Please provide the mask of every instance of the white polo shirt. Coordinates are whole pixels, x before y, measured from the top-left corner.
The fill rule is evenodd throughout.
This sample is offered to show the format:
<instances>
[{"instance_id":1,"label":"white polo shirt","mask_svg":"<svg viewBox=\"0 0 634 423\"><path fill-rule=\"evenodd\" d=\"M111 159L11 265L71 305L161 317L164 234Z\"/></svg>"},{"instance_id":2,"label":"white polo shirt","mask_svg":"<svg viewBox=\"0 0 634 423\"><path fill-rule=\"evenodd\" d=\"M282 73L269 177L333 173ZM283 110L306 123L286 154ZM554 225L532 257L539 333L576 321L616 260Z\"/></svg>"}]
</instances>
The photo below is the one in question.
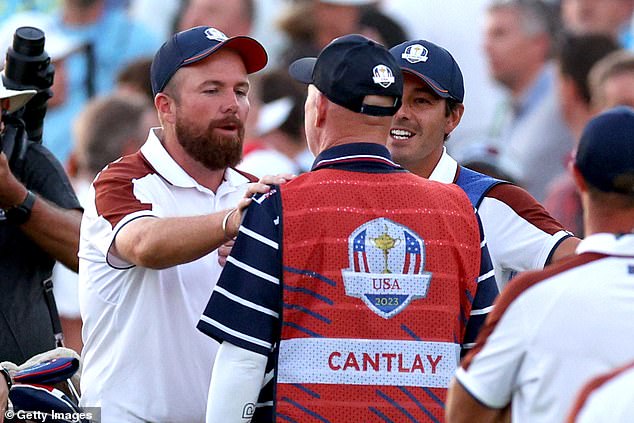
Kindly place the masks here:
<instances>
[{"instance_id":1,"label":"white polo shirt","mask_svg":"<svg viewBox=\"0 0 634 423\"><path fill-rule=\"evenodd\" d=\"M196 325L221 271L215 251L195 261L161 270L156 270L133 266L109 252L116 234L124 225L141 216L168 217L202 215L233 207L243 195L248 179L235 171L228 168L224 180L215 193L197 183L172 159L156 136L153 129L140 151L112 163L97 176L91 187L81 226L79 277L80 308L83 321L83 371L81 385L83 406L101 406L103 422L204 422L207 395L217 343L196 330Z\"/></svg>"},{"instance_id":2,"label":"white polo shirt","mask_svg":"<svg viewBox=\"0 0 634 423\"><path fill-rule=\"evenodd\" d=\"M570 422L579 423L600 423L604 422L617 423L630 423L634 421L634 362L592 380L585 386L577 400L570 417Z\"/></svg>"},{"instance_id":3,"label":"white polo shirt","mask_svg":"<svg viewBox=\"0 0 634 423\"><path fill-rule=\"evenodd\" d=\"M478 209L495 272L496 281L501 292L511 278L519 272L543 268L556 246L566 237L570 235L526 190L511 184L506 183L495 186L485 194ZM439 162L430 176L430 180L446 183L454 183L458 177L459 168L457 163L445 150Z\"/></svg>"},{"instance_id":4,"label":"white polo shirt","mask_svg":"<svg viewBox=\"0 0 634 423\"><path fill-rule=\"evenodd\" d=\"M491 408L503 408L512 400L512 422L562 422L567 415L577 392L591 378L631 360L634 347L634 235L595 234L588 237L578 245L577 255L549 267L544 271L526 273L513 280L501 295L481 332L476 346L463 361L455 377L469 393L480 402Z\"/></svg>"}]
</instances>

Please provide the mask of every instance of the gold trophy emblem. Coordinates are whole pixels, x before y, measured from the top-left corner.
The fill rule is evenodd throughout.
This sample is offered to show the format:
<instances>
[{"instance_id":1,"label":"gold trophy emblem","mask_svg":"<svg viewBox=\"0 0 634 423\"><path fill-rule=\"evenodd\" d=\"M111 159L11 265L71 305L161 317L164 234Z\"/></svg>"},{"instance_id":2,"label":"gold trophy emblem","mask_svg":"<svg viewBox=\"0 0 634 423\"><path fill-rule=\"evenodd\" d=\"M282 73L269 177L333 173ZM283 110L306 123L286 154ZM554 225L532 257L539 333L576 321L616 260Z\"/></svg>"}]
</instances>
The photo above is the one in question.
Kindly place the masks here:
<instances>
[{"instance_id":1,"label":"gold trophy emblem","mask_svg":"<svg viewBox=\"0 0 634 423\"><path fill-rule=\"evenodd\" d=\"M393 238L388 232L387 224L385 226L385 232L376 238L370 238L370 239L378 249L382 251L384 255L384 260L385 264L384 269L382 273L387 274L392 273L388 267L388 261L389 251L401 243L401 239L397 238Z\"/></svg>"}]
</instances>

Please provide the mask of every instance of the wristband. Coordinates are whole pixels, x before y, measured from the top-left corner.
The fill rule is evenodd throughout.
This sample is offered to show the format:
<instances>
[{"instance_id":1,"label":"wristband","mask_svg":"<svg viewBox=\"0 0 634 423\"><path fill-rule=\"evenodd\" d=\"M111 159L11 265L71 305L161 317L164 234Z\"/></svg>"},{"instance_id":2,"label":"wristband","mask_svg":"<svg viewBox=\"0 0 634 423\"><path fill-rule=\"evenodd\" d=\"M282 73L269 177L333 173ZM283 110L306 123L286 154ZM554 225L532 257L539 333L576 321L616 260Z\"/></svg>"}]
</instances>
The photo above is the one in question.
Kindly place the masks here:
<instances>
[{"instance_id":1,"label":"wristband","mask_svg":"<svg viewBox=\"0 0 634 423\"><path fill-rule=\"evenodd\" d=\"M27 222L30 218L32 209L36 199L36 197L31 191L27 191L27 195L22 203L9 208L5 210L6 220L14 224L20 225Z\"/></svg>"},{"instance_id":2,"label":"wristband","mask_svg":"<svg viewBox=\"0 0 634 423\"><path fill-rule=\"evenodd\" d=\"M226 232L226 227L228 220L233 213L237 211L236 207L228 212L227 213L223 218L221 227L224 235L226 239L230 239L233 237L229 237Z\"/></svg>"},{"instance_id":3,"label":"wristband","mask_svg":"<svg viewBox=\"0 0 634 423\"><path fill-rule=\"evenodd\" d=\"M9 371L5 368L1 366L0 367L0 372L4 377L8 386L8 390L10 390L13 384Z\"/></svg>"}]
</instances>

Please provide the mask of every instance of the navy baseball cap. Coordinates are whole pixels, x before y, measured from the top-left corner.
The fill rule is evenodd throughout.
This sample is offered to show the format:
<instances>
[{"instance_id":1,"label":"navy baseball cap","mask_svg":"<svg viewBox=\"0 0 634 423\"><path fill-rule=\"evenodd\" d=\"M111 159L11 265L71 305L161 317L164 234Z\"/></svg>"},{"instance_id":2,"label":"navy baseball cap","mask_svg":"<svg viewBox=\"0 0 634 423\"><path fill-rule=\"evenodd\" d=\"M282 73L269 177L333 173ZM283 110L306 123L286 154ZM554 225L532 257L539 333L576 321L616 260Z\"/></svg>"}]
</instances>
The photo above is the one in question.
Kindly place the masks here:
<instances>
[{"instance_id":1,"label":"navy baseball cap","mask_svg":"<svg viewBox=\"0 0 634 423\"><path fill-rule=\"evenodd\" d=\"M405 41L389 50L398 63L402 71L415 75L432 88L436 94L443 98L450 98L462 104L464 98L464 85L462 72L452 55L445 49L431 42L424 40Z\"/></svg>"},{"instance_id":2,"label":"navy baseball cap","mask_svg":"<svg viewBox=\"0 0 634 423\"><path fill-rule=\"evenodd\" d=\"M308 57L297 60L290 65L289 72L293 78L303 83L315 85L329 100L336 104L355 112L375 116L391 116L395 114L401 105L403 86L403 79L397 63L385 47L361 35L353 34L336 38L322 50L316 58ZM394 97L394 105L388 107L369 105L363 103L365 97L371 95Z\"/></svg>"},{"instance_id":3,"label":"navy baseball cap","mask_svg":"<svg viewBox=\"0 0 634 423\"><path fill-rule=\"evenodd\" d=\"M620 106L609 110L593 118L587 125L582 134L575 158L575 165L589 184L598 189L605 192L614 192L623 194L634 195L634 108Z\"/></svg>"},{"instance_id":4,"label":"navy baseball cap","mask_svg":"<svg viewBox=\"0 0 634 423\"><path fill-rule=\"evenodd\" d=\"M243 60L248 74L256 72L264 68L268 60L266 51L260 43L251 37L243 36L228 37L220 31L214 28L206 26L198 26L175 34L163 44L155 55L151 67L151 82L154 95L162 91L178 69L184 66L190 65L206 58L224 48L229 48L237 52Z\"/></svg>"}]
</instances>

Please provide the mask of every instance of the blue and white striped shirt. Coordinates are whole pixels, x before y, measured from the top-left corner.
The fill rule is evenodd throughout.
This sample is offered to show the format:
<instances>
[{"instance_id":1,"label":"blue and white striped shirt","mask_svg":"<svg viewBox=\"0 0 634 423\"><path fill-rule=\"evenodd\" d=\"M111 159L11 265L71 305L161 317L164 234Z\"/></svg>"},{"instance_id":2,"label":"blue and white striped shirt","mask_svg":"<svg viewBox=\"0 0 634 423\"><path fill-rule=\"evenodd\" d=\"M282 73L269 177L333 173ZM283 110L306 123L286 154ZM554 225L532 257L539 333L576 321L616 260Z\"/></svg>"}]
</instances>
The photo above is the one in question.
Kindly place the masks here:
<instances>
[{"instance_id":1,"label":"blue and white striped shirt","mask_svg":"<svg viewBox=\"0 0 634 423\"><path fill-rule=\"evenodd\" d=\"M241 225L237 239L216 287L198 324L198 329L220 342L227 341L239 347L270 357L266 375L271 375L275 367L276 354L275 350L280 336L280 315L283 307L282 296L283 285L282 280L283 266L281 252L282 230L282 205L278 189L274 186L269 193L259 196L250 206ZM384 147L373 144L354 144L335 147L323 152L317 157L313 170L325 167L363 172L378 173L406 172L390 160L389 152ZM481 245L481 264L477 290L472 302L471 316L463 316L467 323L466 335L462 341L462 350L472 348L478 333L491 309L498 291L482 228L480 223ZM273 378L269 376L269 383L265 385L258 403L270 405L273 397Z\"/></svg>"}]
</instances>

